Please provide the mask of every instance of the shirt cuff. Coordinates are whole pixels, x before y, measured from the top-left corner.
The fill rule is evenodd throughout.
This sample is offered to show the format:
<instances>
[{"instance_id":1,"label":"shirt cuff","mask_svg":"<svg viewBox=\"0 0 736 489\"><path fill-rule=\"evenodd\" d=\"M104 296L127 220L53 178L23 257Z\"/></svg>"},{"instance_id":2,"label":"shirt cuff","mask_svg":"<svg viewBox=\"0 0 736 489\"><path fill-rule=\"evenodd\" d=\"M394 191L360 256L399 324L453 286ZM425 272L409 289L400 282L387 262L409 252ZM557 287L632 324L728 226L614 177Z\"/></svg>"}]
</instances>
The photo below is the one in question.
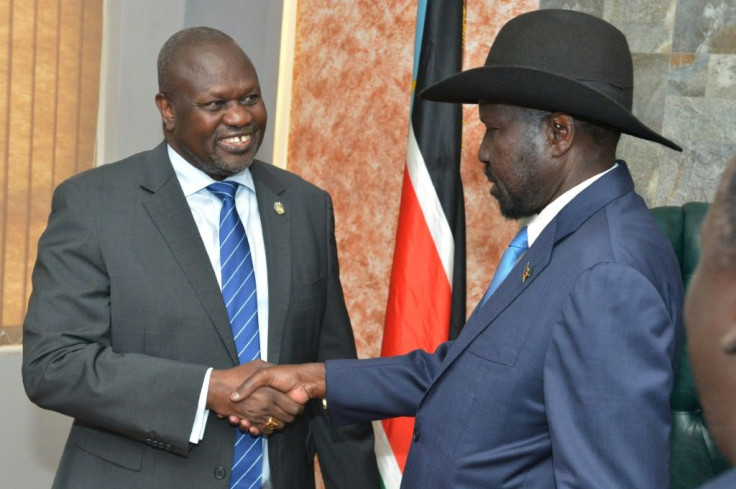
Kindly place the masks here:
<instances>
[{"instance_id":1,"label":"shirt cuff","mask_svg":"<svg viewBox=\"0 0 736 489\"><path fill-rule=\"evenodd\" d=\"M197 445L203 438L209 411L206 407L206 403L208 392L209 381L213 368L209 368L206 372L203 382L198 403L192 430L190 435L189 442Z\"/></svg>"}]
</instances>

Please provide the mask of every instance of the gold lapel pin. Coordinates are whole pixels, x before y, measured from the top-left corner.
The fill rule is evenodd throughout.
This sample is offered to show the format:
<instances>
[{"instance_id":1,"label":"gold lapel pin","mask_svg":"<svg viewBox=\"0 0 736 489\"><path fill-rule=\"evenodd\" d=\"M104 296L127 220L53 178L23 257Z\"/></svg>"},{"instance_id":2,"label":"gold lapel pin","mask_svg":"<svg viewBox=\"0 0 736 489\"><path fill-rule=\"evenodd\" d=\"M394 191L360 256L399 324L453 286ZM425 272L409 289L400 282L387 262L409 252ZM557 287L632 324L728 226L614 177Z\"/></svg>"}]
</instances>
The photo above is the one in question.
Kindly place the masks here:
<instances>
[{"instance_id":1,"label":"gold lapel pin","mask_svg":"<svg viewBox=\"0 0 736 489\"><path fill-rule=\"evenodd\" d=\"M532 270L530 267L530 265L528 261L522 273L522 283L523 283L531 276Z\"/></svg>"},{"instance_id":2,"label":"gold lapel pin","mask_svg":"<svg viewBox=\"0 0 736 489\"><path fill-rule=\"evenodd\" d=\"M285 213L285 209L282 203L278 201L276 202L275 202L273 206L274 210L277 214L282 215Z\"/></svg>"}]
</instances>

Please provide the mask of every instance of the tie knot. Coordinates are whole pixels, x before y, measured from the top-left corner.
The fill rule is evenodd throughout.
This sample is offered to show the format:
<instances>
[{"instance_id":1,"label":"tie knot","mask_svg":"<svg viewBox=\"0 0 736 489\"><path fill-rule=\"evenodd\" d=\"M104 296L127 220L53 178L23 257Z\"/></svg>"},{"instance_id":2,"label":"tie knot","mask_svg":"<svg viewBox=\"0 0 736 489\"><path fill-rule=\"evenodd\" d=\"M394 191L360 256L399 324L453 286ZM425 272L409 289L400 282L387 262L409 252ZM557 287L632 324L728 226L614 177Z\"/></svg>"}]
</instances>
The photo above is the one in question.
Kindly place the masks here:
<instances>
[{"instance_id":1,"label":"tie knot","mask_svg":"<svg viewBox=\"0 0 736 489\"><path fill-rule=\"evenodd\" d=\"M510 243L509 247L512 247L524 250L528 249L527 226L523 226L519 232Z\"/></svg>"},{"instance_id":2,"label":"tie knot","mask_svg":"<svg viewBox=\"0 0 736 489\"><path fill-rule=\"evenodd\" d=\"M227 199L234 199L235 194L239 185L237 182L231 181L224 181L211 184L205 188L224 202Z\"/></svg>"}]
</instances>

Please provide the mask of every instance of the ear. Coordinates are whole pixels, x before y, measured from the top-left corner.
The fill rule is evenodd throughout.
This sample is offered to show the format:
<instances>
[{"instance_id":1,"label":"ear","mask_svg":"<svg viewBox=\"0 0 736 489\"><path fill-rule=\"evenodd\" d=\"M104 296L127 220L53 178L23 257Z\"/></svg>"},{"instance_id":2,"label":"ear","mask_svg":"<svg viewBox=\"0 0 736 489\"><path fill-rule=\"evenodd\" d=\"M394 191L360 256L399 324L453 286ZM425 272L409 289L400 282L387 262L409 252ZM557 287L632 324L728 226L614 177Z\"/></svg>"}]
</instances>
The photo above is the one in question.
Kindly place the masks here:
<instances>
[{"instance_id":1,"label":"ear","mask_svg":"<svg viewBox=\"0 0 736 489\"><path fill-rule=\"evenodd\" d=\"M169 132L173 130L175 125L175 112L174 107L165 95L161 93L157 93L155 97L155 102L161 115L165 131Z\"/></svg>"},{"instance_id":2,"label":"ear","mask_svg":"<svg viewBox=\"0 0 736 489\"><path fill-rule=\"evenodd\" d=\"M547 137L548 143L551 149L552 156L558 157L563 155L571 148L575 135L575 128L574 119L568 115L563 113L553 113L548 120Z\"/></svg>"}]
</instances>

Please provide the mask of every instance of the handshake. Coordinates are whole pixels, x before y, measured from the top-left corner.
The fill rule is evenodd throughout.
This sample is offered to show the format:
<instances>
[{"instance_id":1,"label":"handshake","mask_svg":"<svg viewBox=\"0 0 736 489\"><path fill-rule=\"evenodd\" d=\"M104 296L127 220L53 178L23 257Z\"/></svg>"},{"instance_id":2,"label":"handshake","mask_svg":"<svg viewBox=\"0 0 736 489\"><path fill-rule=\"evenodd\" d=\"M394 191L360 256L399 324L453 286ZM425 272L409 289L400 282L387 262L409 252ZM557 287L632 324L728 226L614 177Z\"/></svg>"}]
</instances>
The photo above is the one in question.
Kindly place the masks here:
<instances>
[{"instance_id":1,"label":"handshake","mask_svg":"<svg viewBox=\"0 0 736 489\"><path fill-rule=\"evenodd\" d=\"M325 367L323 363L312 363L300 365L275 365L259 360L228 369L211 371L206 407L220 418L227 418L231 424L255 436L272 434L274 430L282 429L302 412L307 401L317 398L323 398L326 392Z\"/></svg>"}]
</instances>

